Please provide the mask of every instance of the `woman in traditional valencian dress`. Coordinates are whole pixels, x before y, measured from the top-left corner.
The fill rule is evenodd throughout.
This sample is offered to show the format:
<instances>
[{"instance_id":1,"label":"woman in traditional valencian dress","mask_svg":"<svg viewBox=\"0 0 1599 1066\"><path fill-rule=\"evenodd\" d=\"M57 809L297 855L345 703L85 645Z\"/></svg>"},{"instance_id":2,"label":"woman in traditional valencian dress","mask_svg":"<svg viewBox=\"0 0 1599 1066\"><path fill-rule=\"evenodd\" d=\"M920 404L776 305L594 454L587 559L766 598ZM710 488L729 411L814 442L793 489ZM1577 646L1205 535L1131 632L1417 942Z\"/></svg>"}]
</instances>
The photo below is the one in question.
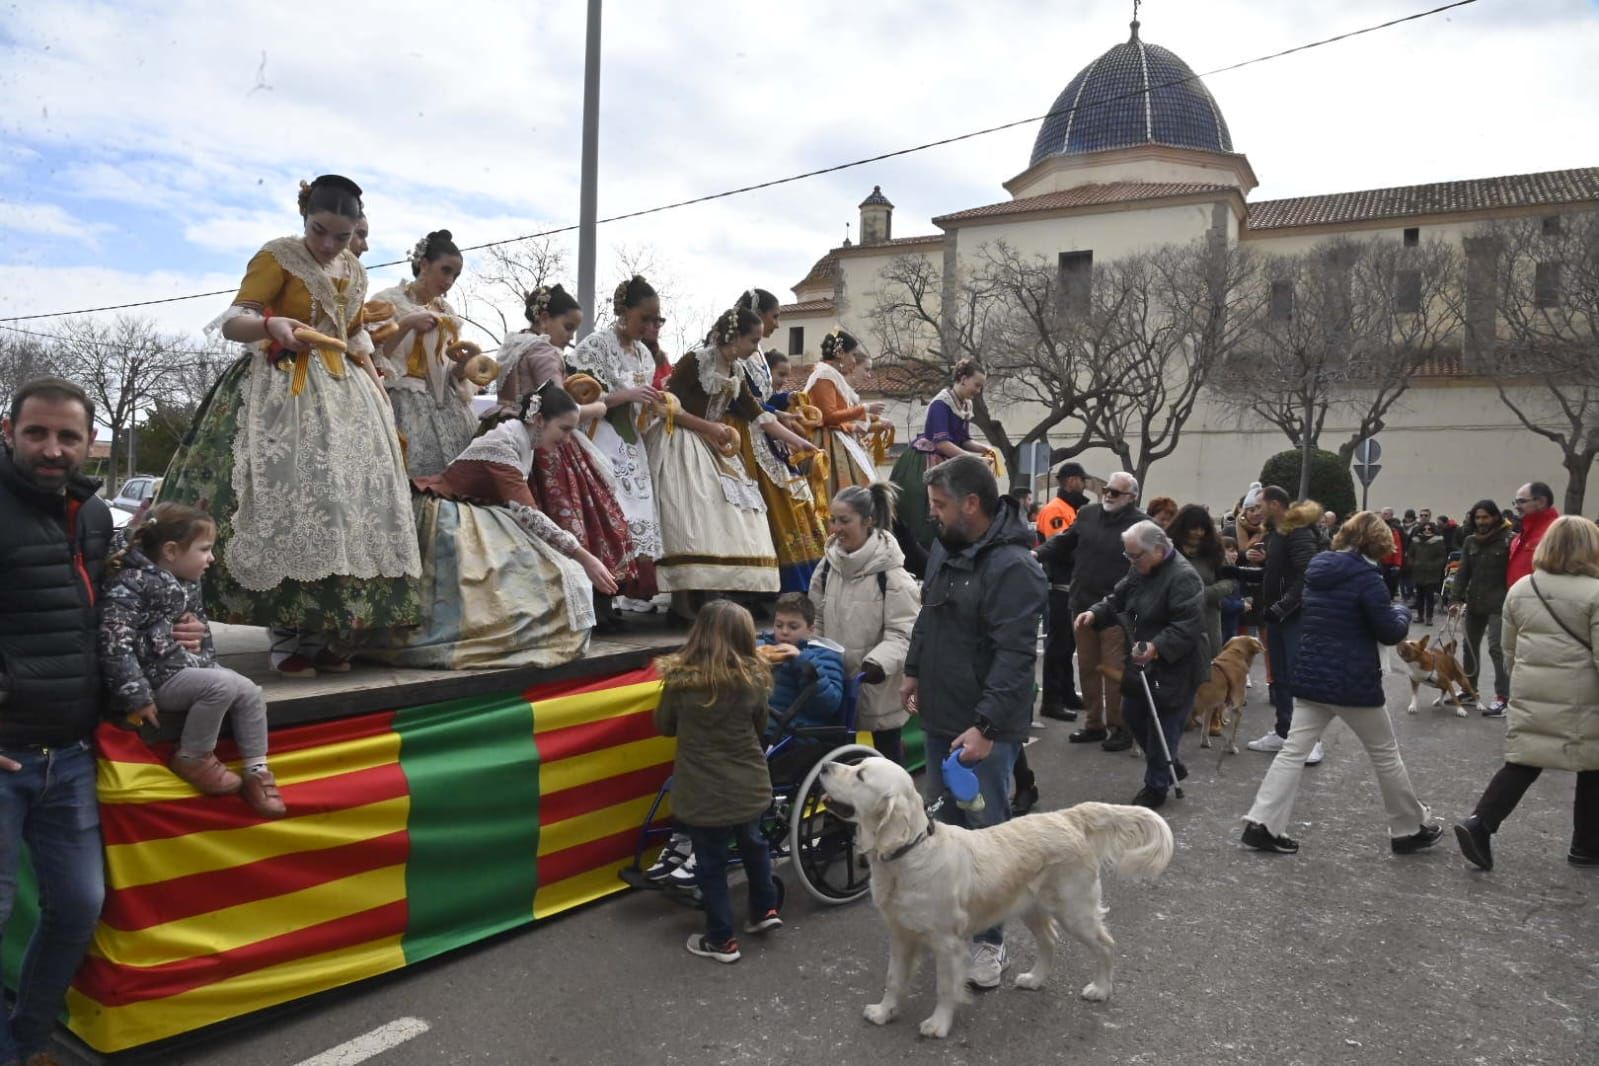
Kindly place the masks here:
<instances>
[{"instance_id":1,"label":"woman in traditional valencian dress","mask_svg":"<svg viewBox=\"0 0 1599 1066\"><path fill-rule=\"evenodd\" d=\"M879 418L884 408L882 402L864 403L847 378L865 357L864 350L853 336L838 327L821 342L822 361L813 368L805 389L812 405L821 411L824 424L816 431L818 443L828 458L829 498L848 485L866 486L877 480L875 465L860 438L861 432Z\"/></svg>"},{"instance_id":2,"label":"woman in traditional valencian dress","mask_svg":"<svg viewBox=\"0 0 1599 1066\"><path fill-rule=\"evenodd\" d=\"M648 436L652 473L660 497L663 549L655 568L660 589L674 593L674 609L681 617L694 613L702 592L776 592L779 588L777 562L761 493L740 459L742 431L723 417L730 415L805 454L815 446L780 425L774 414L762 410L739 371L739 361L749 355L760 341L761 319L749 310L730 309L717 318L704 347L679 358L667 385L682 409L652 424Z\"/></svg>"},{"instance_id":3,"label":"woman in traditional valencian dress","mask_svg":"<svg viewBox=\"0 0 1599 1066\"><path fill-rule=\"evenodd\" d=\"M811 575L823 555L827 530L817 514L813 493L806 479L789 467L789 449L777 439L756 431L756 426L740 418L736 410L728 410L727 419L741 430L740 450L747 474L756 482L766 506L768 525L777 557L781 592L808 592ZM765 412L772 412L784 426L790 425L771 403L776 391L767 356L757 347L739 366L752 394ZM754 312L760 318L763 338L771 336L779 324L779 303L775 295L764 289L754 288L743 293L735 307Z\"/></svg>"},{"instance_id":4,"label":"woman in traditional valencian dress","mask_svg":"<svg viewBox=\"0 0 1599 1066\"><path fill-rule=\"evenodd\" d=\"M361 644L361 656L397 665L438 669L559 665L584 653L593 624L592 591L615 592L615 580L601 561L536 507L526 481L536 450L558 449L578 426L578 404L555 382L528 396L519 414L474 440L440 476L415 479L415 530L422 546L422 625L414 629L369 635Z\"/></svg>"},{"instance_id":5,"label":"woman in traditional valencian dress","mask_svg":"<svg viewBox=\"0 0 1599 1066\"><path fill-rule=\"evenodd\" d=\"M607 571L622 579L633 574L635 549L619 502L610 463L584 433L569 434L558 447L540 447L535 456L528 483L537 506L603 563ZM577 300L559 285L540 287L526 297L525 312L532 330L507 337L499 353L503 374L497 407L484 416L485 424L516 416L523 398L550 382L562 386L567 375L563 352L584 318ZM597 629L603 634L619 625L608 594L596 596ZM606 416L605 403L597 401L579 406L579 418L592 421Z\"/></svg>"},{"instance_id":6,"label":"woman in traditional valencian dress","mask_svg":"<svg viewBox=\"0 0 1599 1066\"><path fill-rule=\"evenodd\" d=\"M222 336L253 349L228 369L205 402L168 469L161 497L207 509L218 523L217 559L204 581L207 611L214 621L271 627L273 669L289 677L348 669L348 662L326 650L329 637L342 631L409 626L418 619L417 589L420 561L407 481L392 416L371 360L371 342L360 325L367 275L347 247L361 213L360 188L346 178L328 175L301 189L304 234L270 241L252 259L232 307L221 319Z\"/></svg>"},{"instance_id":7,"label":"woman in traditional valencian dress","mask_svg":"<svg viewBox=\"0 0 1599 1066\"><path fill-rule=\"evenodd\" d=\"M656 362L642 342L650 321L660 315L658 295L642 277L635 275L615 288L612 307L615 321L607 328L597 330L579 343L566 360L572 370L594 377L602 388L606 414L593 426L592 441L610 463L618 500L637 556L654 559L661 554L660 520L650 463L640 427L640 414L660 402L662 393L650 384Z\"/></svg>"},{"instance_id":8,"label":"woman in traditional valencian dress","mask_svg":"<svg viewBox=\"0 0 1599 1066\"><path fill-rule=\"evenodd\" d=\"M974 413L973 403L986 384L986 371L972 359L962 359L953 369L952 384L935 395L925 414L924 430L897 460L890 478L900 488L898 514L906 529L926 549L936 537L936 530L929 519L924 476L926 471L947 459L973 453L988 462L1004 490L1007 483L1003 461L995 450L972 439L970 425Z\"/></svg>"},{"instance_id":9,"label":"woman in traditional valencian dress","mask_svg":"<svg viewBox=\"0 0 1599 1066\"><path fill-rule=\"evenodd\" d=\"M462 451L475 435L479 423L470 403L478 388L465 379L464 355L476 345L461 348L463 322L444 297L459 277L464 262L448 230L439 230L419 240L408 255L415 281L390 287L372 298L392 304L397 329L379 346L385 363L384 380L393 404L395 422L405 442L407 469L413 477L437 475Z\"/></svg>"}]
</instances>

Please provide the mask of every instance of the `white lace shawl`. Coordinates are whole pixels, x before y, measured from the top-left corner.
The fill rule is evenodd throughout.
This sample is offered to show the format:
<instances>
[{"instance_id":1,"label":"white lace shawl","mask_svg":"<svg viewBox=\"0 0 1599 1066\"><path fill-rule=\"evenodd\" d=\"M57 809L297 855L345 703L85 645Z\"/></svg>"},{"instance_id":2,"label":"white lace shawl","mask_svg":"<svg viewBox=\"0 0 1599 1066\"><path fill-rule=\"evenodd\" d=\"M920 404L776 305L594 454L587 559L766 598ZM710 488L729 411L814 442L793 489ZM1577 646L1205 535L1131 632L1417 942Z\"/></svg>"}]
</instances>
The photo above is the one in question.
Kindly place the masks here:
<instances>
[{"instance_id":1,"label":"white lace shawl","mask_svg":"<svg viewBox=\"0 0 1599 1066\"><path fill-rule=\"evenodd\" d=\"M416 302L405 282L376 293L373 299L391 302L395 307L394 317L397 321L417 311L428 311L443 317L439 326L421 335L407 329L394 343L392 355L384 357L389 371L385 376L385 386L394 389L431 392L436 405L443 406L450 392L461 402L469 403L477 387L452 373L455 363L448 357L447 347L460 339L464 323L444 297L436 298L425 305ZM408 363L411 352L419 342L425 353L426 381L408 377Z\"/></svg>"},{"instance_id":2,"label":"white lace shawl","mask_svg":"<svg viewBox=\"0 0 1599 1066\"><path fill-rule=\"evenodd\" d=\"M524 480L530 475L537 441L533 439L532 427L518 419L503 423L472 441L456 461L475 461L499 464L516 469ZM518 524L531 535L547 543L566 556L576 555L580 545L575 537L561 528L542 511L515 501L507 501L504 505Z\"/></svg>"},{"instance_id":3,"label":"white lace shawl","mask_svg":"<svg viewBox=\"0 0 1599 1066\"><path fill-rule=\"evenodd\" d=\"M943 401L962 422L970 423L974 415L974 402L969 399L963 401L959 399L950 387L946 387L935 396L932 402Z\"/></svg>"},{"instance_id":4,"label":"white lace shawl","mask_svg":"<svg viewBox=\"0 0 1599 1066\"><path fill-rule=\"evenodd\" d=\"M811 391L819 381L827 381L835 387L844 401L846 408L860 405L862 401L858 393L832 364L820 361L813 369L806 383L806 392Z\"/></svg>"},{"instance_id":5,"label":"white lace shawl","mask_svg":"<svg viewBox=\"0 0 1599 1066\"><path fill-rule=\"evenodd\" d=\"M698 349L692 354L696 361L698 372L698 381L707 396L707 406L705 418L710 421L719 421L739 395L741 377L731 370L722 372L718 367L722 357L715 347L708 346Z\"/></svg>"},{"instance_id":6,"label":"white lace shawl","mask_svg":"<svg viewBox=\"0 0 1599 1066\"><path fill-rule=\"evenodd\" d=\"M508 378L519 361L540 342L548 343L548 335L519 332L506 335L495 356L500 367L500 371L491 387L497 392Z\"/></svg>"},{"instance_id":7,"label":"white lace shawl","mask_svg":"<svg viewBox=\"0 0 1599 1066\"><path fill-rule=\"evenodd\" d=\"M751 383L751 391L762 404L770 399L774 392L771 370L764 355L758 350L753 354L740 361Z\"/></svg>"},{"instance_id":8,"label":"white lace shawl","mask_svg":"<svg viewBox=\"0 0 1599 1066\"><path fill-rule=\"evenodd\" d=\"M613 328L594 331L574 348L567 357L567 362L576 370L594 376L608 392L649 384L654 370L653 359L642 342L635 341L626 346Z\"/></svg>"}]
</instances>

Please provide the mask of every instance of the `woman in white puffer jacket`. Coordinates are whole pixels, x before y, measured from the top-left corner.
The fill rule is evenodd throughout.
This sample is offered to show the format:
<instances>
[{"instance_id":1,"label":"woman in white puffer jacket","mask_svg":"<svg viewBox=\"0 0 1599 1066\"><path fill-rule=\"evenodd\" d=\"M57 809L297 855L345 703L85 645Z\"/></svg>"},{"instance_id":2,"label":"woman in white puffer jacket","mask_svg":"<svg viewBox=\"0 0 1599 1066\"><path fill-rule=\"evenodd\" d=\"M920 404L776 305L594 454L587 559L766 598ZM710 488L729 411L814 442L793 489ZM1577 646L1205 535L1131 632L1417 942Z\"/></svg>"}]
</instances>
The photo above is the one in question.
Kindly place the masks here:
<instances>
[{"instance_id":1,"label":"woman in white puffer jacket","mask_svg":"<svg viewBox=\"0 0 1599 1066\"><path fill-rule=\"evenodd\" d=\"M846 675L864 674L856 727L872 731L874 745L885 757L904 763L901 729L909 717L898 696L911 633L920 607L920 589L904 566L904 554L892 536L894 487L884 482L865 487L851 486L838 491L831 502L829 516L830 535L824 558L813 574L809 595L817 610L815 633L844 647Z\"/></svg>"}]
</instances>

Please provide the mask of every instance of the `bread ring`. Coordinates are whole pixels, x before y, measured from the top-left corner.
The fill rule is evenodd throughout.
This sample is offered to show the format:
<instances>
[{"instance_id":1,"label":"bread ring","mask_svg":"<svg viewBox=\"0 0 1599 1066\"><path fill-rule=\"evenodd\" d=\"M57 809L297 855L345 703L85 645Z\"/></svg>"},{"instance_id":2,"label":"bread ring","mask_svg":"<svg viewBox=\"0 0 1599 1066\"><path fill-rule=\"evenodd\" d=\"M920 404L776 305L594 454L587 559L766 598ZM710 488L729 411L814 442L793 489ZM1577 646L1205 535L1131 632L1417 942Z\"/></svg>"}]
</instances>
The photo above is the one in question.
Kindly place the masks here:
<instances>
[{"instance_id":1,"label":"bread ring","mask_svg":"<svg viewBox=\"0 0 1599 1066\"><path fill-rule=\"evenodd\" d=\"M758 645L755 654L770 665L776 665L791 660L799 655L798 649L791 645Z\"/></svg>"},{"instance_id":2,"label":"bread ring","mask_svg":"<svg viewBox=\"0 0 1599 1066\"><path fill-rule=\"evenodd\" d=\"M581 405L599 401L604 394L604 390L597 379L585 373L574 373L566 376L564 380L564 389Z\"/></svg>"},{"instance_id":3,"label":"bread ring","mask_svg":"<svg viewBox=\"0 0 1599 1066\"><path fill-rule=\"evenodd\" d=\"M481 346L471 341L461 340L450 345L446 350L446 355L451 359L459 363L483 354Z\"/></svg>"},{"instance_id":4,"label":"bread ring","mask_svg":"<svg viewBox=\"0 0 1599 1066\"><path fill-rule=\"evenodd\" d=\"M381 344L386 342L400 332L399 326L393 321L381 321L378 325L370 327L368 331L370 336L374 343Z\"/></svg>"},{"instance_id":5,"label":"bread ring","mask_svg":"<svg viewBox=\"0 0 1599 1066\"><path fill-rule=\"evenodd\" d=\"M736 426L726 426L733 431L731 437L724 437L713 446L724 458L734 458L739 454L742 442L742 436Z\"/></svg>"},{"instance_id":6,"label":"bread ring","mask_svg":"<svg viewBox=\"0 0 1599 1066\"><path fill-rule=\"evenodd\" d=\"M348 349L347 342L301 325L293 330L294 339L317 349L329 349L345 353Z\"/></svg>"},{"instance_id":7,"label":"bread ring","mask_svg":"<svg viewBox=\"0 0 1599 1066\"><path fill-rule=\"evenodd\" d=\"M495 381L500 372L500 365L493 357L480 353L467 358L463 365L463 376L470 382L479 387L485 387Z\"/></svg>"},{"instance_id":8,"label":"bread ring","mask_svg":"<svg viewBox=\"0 0 1599 1066\"><path fill-rule=\"evenodd\" d=\"M390 301L380 300L370 300L363 307L363 320L367 325L393 318L395 311L394 305Z\"/></svg>"}]
</instances>

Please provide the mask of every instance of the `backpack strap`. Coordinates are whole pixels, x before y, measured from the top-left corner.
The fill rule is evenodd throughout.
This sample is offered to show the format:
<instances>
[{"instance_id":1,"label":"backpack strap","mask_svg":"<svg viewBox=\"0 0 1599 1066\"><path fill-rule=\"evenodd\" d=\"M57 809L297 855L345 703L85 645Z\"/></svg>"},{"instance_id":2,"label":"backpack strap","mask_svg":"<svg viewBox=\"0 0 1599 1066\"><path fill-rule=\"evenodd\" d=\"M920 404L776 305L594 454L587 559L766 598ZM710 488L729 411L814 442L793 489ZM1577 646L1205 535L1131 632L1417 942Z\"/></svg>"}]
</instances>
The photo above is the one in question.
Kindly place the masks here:
<instances>
[{"instance_id":1,"label":"backpack strap","mask_svg":"<svg viewBox=\"0 0 1599 1066\"><path fill-rule=\"evenodd\" d=\"M1578 634L1556 613L1537 585L1535 576L1529 576L1529 582L1532 589L1542 604L1553 619L1565 633L1591 653L1593 648L1589 641Z\"/></svg>"}]
</instances>

